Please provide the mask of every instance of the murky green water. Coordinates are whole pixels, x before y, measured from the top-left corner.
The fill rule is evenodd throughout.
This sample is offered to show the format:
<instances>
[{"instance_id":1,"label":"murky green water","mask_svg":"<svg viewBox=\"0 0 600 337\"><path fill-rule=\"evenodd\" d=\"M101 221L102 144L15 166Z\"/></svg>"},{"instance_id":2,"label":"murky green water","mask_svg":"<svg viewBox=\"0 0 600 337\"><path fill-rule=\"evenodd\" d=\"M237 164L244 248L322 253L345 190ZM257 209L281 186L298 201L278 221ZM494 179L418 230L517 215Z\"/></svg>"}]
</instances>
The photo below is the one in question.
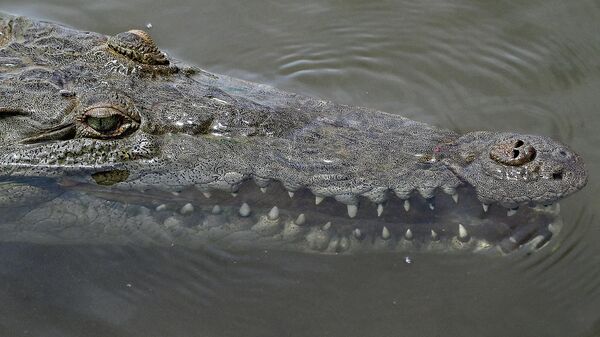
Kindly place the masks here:
<instances>
[{"instance_id":1,"label":"murky green water","mask_svg":"<svg viewBox=\"0 0 600 337\"><path fill-rule=\"evenodd\" d=\"M565 227L551 249L529 256L494 258L469 254L450 256L411 254L412 264L405 263L405 255L389 254L350 256L305 255L271 251L227 252L211 246L199 251L174 248L150 249L116 246L41 246L21 244L0 244L0 336L536 336L600 336L600 227L598 223L600 146L600 3L596 1L413 1L208 1L176 0L168 5L141 1L48 1L37 3L3 0L0 10L57 21L79 28L111 34L152 23L151 32L160 46L174 56L212 71L268 84L291 91L401 114L410 118L463 132L474 130L509 130L553 136L577 150L584 157L591 178L586 189L561 203Z\"/></svg>"}]
</instances>

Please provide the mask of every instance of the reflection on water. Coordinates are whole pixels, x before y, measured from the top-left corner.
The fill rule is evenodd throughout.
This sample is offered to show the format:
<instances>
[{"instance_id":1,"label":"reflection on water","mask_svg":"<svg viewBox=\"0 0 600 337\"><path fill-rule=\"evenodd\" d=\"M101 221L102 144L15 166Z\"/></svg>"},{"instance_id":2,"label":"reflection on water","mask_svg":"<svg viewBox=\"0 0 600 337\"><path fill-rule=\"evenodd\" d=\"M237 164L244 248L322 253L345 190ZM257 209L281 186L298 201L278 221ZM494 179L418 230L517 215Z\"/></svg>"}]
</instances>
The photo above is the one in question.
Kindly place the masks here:
<instances>
[{"instance_id":1,"label":"reflection on water","mask_svg":"<svg viewBox=\"0 0 600 337\"><path fill-rule=\"evenodd\" d=\"M586 189L562 203L565 226L551 248L538 254L493 258L477 255L444 255L410 254L412 263L406 264L404 255L386 254L351 256L324 256L265 251L227 252L215 246L193 251L181 248L144 248L128 246L52 246L17 244L0 244L0 334L10 336L384 336L590 336L599 335L600 289L600 228L597 224L600 190L595 178L600 170L598 119L600 76L600 7L595 1L544 1L483 3L464 1L318 1L304 2L282 1L171 1L169 5L119 1L89 2L83 5L67 0L30 4L10 0L3 3L1 10L60 21L81 28L112 34L152 22L152 36L171 54L215 71L353 105L373 107L462 132L474 130L509 130L553 136L578 150L585 159L591 179Z\"/></svg>"}]
</instances>

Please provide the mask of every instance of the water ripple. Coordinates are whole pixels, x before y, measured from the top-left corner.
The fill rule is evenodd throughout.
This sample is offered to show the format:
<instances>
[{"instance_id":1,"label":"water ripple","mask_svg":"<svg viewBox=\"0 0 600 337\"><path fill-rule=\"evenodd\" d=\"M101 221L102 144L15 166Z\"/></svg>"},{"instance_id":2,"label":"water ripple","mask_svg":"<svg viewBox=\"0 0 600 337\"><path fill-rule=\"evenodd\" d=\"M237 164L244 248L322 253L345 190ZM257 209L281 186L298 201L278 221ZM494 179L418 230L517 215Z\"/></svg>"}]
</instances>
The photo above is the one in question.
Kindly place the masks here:
<instances>
[{"instance_id":1,"label":"water ripple","mask_svg":"<svg viewBox=\"0 0 600 337\"><path fill-rule=\"evenodd\" d=\"M322 86L334 93L341 92L332 87L345 88L352 93L347 95L351 103L361 104L364 95L352 95L357 89L352 82L357 77L368 83L375 83L372 90L379 92L378 99L390 97L385 104L374 103L376 107L392 107L395 102L401 101L423 107L432 114L461 114L448 106L457 109L466 101L479 98L510 101L512 99L533 101L534 106L541 107L549 95L581 84L592 71L598 71L597 66L589 63L598 53L598 45L566 36L550 34L542 25L517 17L507 21L492 11L482 11L480 7L454 4L424 3L402 3L393 7L388 4L352 4L344 8L343 19L333 20L326 19L339 8L333 5L308 6L307 10L313 17L299 29L303 34L285 36L285 48L277 50L278 74L290 80L308 84L323 94ZM361 21L363 12L378 16L378 20ZM312 31L308 24L322 20L324 24L316 25L319 31ZM545 110L546 114L558 115L551 110ZM539 117L530 112L529 118ZM302 12L303 8L291 9ZM342 93L341 101L347 99Z\"/></svg>"}]
</instances>

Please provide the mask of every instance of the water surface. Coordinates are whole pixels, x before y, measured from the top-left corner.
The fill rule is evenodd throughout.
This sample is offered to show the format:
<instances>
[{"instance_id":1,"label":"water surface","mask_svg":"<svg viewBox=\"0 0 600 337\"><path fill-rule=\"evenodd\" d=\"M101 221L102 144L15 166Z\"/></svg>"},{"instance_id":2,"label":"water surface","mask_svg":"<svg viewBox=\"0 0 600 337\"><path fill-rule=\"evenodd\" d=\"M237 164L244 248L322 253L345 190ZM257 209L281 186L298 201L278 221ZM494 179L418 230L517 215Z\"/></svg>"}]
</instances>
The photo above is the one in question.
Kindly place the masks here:
<instances>
[{"instance_id":1,"label":"water surface","mask_svg":"<svg viewBox=\"0 0 600 337\"><path fill-rule=\"evenodd\" d=\"M167 4L142 1L87 1L52 0L41 3L5 0L0 7L2 11L61 22L74 27L111 34L152 24L151 32L158 44L173 56L213 71L347 104L372 107L461 132L477 130L507 130L546 135L568 144L584 157L591 178L586 189L562 202L564 228L549 248L532 255L519 254L499 258L471 254L445 255L410 254L412 264L405 263L405 255L389 254L346 256L301 254L267 250L230 252L217 247L194 250L179 248L147 248L120 246L50 246L13 243L0 245L0 336L536 336L600 336L600 227L598 223L600 146L600 95L600 4L596 1L391 1L208 1L174 0Z\"/></svg>"}]
</instances>

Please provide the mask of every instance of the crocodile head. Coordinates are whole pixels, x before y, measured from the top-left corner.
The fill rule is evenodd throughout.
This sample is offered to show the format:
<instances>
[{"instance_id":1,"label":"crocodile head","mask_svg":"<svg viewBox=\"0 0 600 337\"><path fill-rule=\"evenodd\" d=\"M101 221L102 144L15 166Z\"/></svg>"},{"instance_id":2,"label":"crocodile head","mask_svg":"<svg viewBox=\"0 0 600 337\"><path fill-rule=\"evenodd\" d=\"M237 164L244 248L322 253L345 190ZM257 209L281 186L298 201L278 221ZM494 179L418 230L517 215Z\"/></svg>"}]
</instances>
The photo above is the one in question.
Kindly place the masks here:
<instances>
[{"instance_id":1,"label":"crocodile head","mask_svg":"<svg viewBox=\"0 0 600 337\"><path fill-rule=\"evenodd\" d=\"M459 177L475 188L479 199L485 204L500 204L508 208L514 208L524 204L537 204L546 205L551 204L581 189L587 183L587 175L583 162L579 156L564 145L544 136L529 135L510 133L474 132L461 137L448 150L453 154L444 161Z\"/></svg>"},{"instance_id":2,"label":"crocodile head","mask_svg":"<svg viewBox=\"0 0 600 337\"><path fill-rule=\"evenodd\" d=\"M460 137L457 133L370 109L347 106L284 92L267 86L184 67L158 49L147 33L135 30L109 37L22 18L0 17L3 38L0 42L0 205L6 210L32 201L35 195L48 199L54 189L64 193L25 215L16 215L17 229L35 223L38 235L43 221L55 221L67 228L99 222L85 218L91 212L105 217L103 223L133 223L131 228L159 222L161 229L176 227L193 236L199 232L244 232L252 243L254 234L318 250L336 251L356 247L414 245L418 236L434 246L441 241L477 249L485 242L525 243L538 234L548 239L547 225L555 214L531 211L507 218L506 212L490 212L482 219L480 202L514 208L522 204L547 205L583 187L587 176L579 157L562 145L544 137L503 133L477 132ZM67 212L82 217L69 226L61 214ZM203 210L194 216L186 216L191 209ZM107 208L106 200L122 201ZM99 234L94 226L85 232ZM69 196L72 190L86 195ZM117 217L123 214L132 214L125 219ZM133 212L129 205L139 205Z\"/></svg>"}]
</instances>

